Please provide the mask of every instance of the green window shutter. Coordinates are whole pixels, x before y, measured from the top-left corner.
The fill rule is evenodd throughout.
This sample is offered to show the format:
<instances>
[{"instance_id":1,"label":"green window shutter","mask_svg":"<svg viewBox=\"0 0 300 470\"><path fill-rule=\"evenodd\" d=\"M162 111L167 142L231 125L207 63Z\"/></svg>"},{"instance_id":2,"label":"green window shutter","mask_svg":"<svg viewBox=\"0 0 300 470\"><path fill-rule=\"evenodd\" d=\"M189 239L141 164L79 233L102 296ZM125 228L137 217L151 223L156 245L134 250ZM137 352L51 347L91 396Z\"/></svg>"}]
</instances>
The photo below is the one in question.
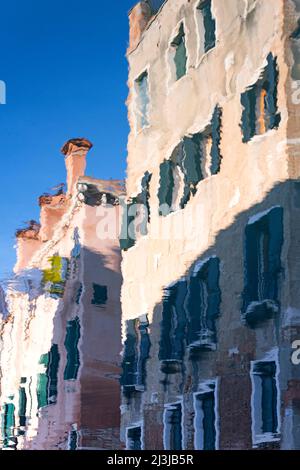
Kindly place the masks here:
<instances>
[{"instance_id":1,"label":"green window shutter","mask_svg":"<svg viewBox=\"0 0 300 470\"><path fill-rule=\"evenodd\" d=\"M26 424L26 417L27 399L26 392L24 387L19 387L19 423L20 427L24 427Z\"/></svg>"},{"instance_id":2,"label":"green window shutter","mask_svg":"<svg viewBox=\"0 0 300 470\"><path fill-rule=\"evenodd\" d=\"M281 256L284 239L283 207L274 207L268 213L252 223L248 224L245 229L244 278L243 304L242 313L250 327L255 327L258 322L272 317L278 310L280 305L279 298L279 282L282 269Z\"/></svg>"},{"instance_id":3,"label":"green window shutter","mask_svg":"<svg viewBox=\"0 0 300 470\"><path fill-rule=\"evenodd\" d=\"M177 37L173 40L171 45L176 48L175 49L174 62L175 63L176 71L176 80L178 80L183 77L186 73L187 69L186 70L187 60L187 55L185 42L185 38L184 27L182 23L181 25Z\"/></svg>"},{"instance_id":4,"label":"green window shutter","mask_svg":"<svg viewBox=\"0 0 300 470\"><path fill-rule=\"evenodd\" d=\"M122 366L123 372L120 381L122 386L126 388L126 392L130 391L136 386L145 387L146 383L146 365L149 358L151 345L149 333L149 325L148 320L135 319L126 321L126 339L124 347Z\"/></svg>"},{"instance_id":5,"label":"green window shutter","mask_svg":"<svg viewBox=\"0 0 300 470\"><path fill-rule=\"evenodd\" d=\"M277 92L279 76L278 68L277 63L277 58L275 57L270 53L267 59L268 64L265 73L266 77L265 86L267 92L266 105L266 111L268 122L266 123L268 129L272 129L278 127L281 120L281 116L278 112L277 103L278 94Z\"/></svg>"},{"instance_id":6,"label":"green window shutter","mask_svg":"<svg viewBox=\"0 0 300 470\"><path fill-rule=\"evenodd\" d=\"M47 369L49 361L49 354L47 353L40 356L39 364L44 366L45 370L45 372L44 372L37 374L37 393L38 409L47 406L48 402L47 400L48 378L46 371Z\"/></svg>"},{"instance_id":7,"label":"green window shutter","mask_svg":"<svg viewBox=\"0 0 300 470\"><path fill-rule=\"evenodd\" d=\"M57 395L58 371L59 367L60 357L57 344L53 344L51 348L49 353L43 354L40 358L39 363L45 367L45 372L39 373L37 379L37 390L38 408L41 408L51 404L56 403Z\"/></svg>"},{"instance_id":8,"label":"green window shutter","mask_svg":"<svg viewBox=\"0 0 300 470\"><path fill-rule=\"evenodd\" d=\"M220 314L221 296L221 292L219 284L220 270L220 258L212 257L203 264L190 278L188 294L186 305L188 320L188 343L192 352L194 350L209 349L213 348L217 341L217 336L216 321Z\"/></svg>"},{"instance_id":9,"label":"green window shutter","mask_svg":"<svg viewBox=\"0 0 300 470\"><path fill-rule=\"evenodd\" d=\"M134 200L127 204L126 203L125 201L120 200L120 204L123 208L122 223L120 238L120 246L121 250L127 251L129 249L133 246L135 245L135 239L132 238L129 233L129 227L131 224L135 219L135 215L132 215L130 210L133 205L137 202Z\"/></svg>"},{"instance_id":10,"label":"green window shutter","mask_svg":"<svg viewBox=\"0 0 300 470\"><path fill-rule=\"evenodd\" d=\"M277 62L277 58L270 53L267 58L267 65L258 81L241 95L242 113L242 117L240 126L242 130L243 138L243 142L245 143L251 140L255 135L260 133L258 123L259 121L258 116L261 119L258 100L259 100L263 90L267 93L264 102L264 122L266 130L278 128L281 120L281 115L278 111L277 102L277 92L279 76Z\"/></svg>"},{"instance_id":11,"label":"green window shutter","mask_svg":"<svg viewBox=\"0 0 300 470\"><path fill-rule=\"evenodd\" d=\"M222 109L216 106L213 114L211 125L212 129L212 137L211 160L211 174L213 175L217 174L220 170L222 157L220 150L221 137L222 117Z\"/></svg>"},{"instance_id":12,"label":"green window shutter","mask_svg":"<svg viewBox=\"0 0 300 470\"><path fill-rule=\"evenodd\" d=\"M127 205L124 201L120 201L120 203L123 207L123 212L122 225L120 237L120 246L122 250L126 251L130 248L135 245L136 237L132 238L133 235L132 230L132 223L135 221L137 213L140 212L140 209L144 210L145 215L139 225L139 231L142 236L147 235L148 231L148 224L150 221L149 189L152 176L149 172L146 172L143 177L141 183L141 193L131 199L131 200ZM132 207L136 205L136 208ZM131 227L129 232L129 226Z\"/></svg>"},{"instance_id":13,"label":"green window shutter","mask_svg":"<svg viewBox=\"0 0 300 470\"><path fill-rule=\"evenodd\" d=\"M246 143L252 139L255 134L256 130L256 91L255 87L250 87L246 92L242 93L241 97L242 113L242 117L240 126L242 130L243 138L243 142Z\"/></svg>"},{"instance_id":14,"label":"green window shutter","mask_svg":"<svg viewBox=\"0 0 300 470\"><path fill-rule=\"evenodd\" d=\"M58 373L60 360L60 356L57 344L53 344L50 351L49 356L49 361L47 369L48 384L47 395L47 400L48 404L56 403L57 399L58 389Z\"/></svg>"},{"instance_id":15,"label":"green window shutter","mask_svg":"<svg viewBox=\"0 0 300 470\"><path fill-rule=\"evenodd\" d=\"M78 348L78 345L80 337L80 322L78 316L74 320L68 321L67 328L65 343L64 344L66 348L67 354L67 362L64 373L64 380L76 380L77 376L80 365L80 356Z\"/></svg>"},{"instance_id":16,"label":"green window shutter","mask_svg":"<svg viewBox=\"0 0 300 470\"><path fill-rule=\"evenodd\" d=\"M146 71L136 80L137 94L138 115L139 121L139 128L143 128L149 125L148 114L149 104L150 102L149 95L148 74Z\"/></svg>"},{"instance_id":17,"label":"green window shutter","mask_svg":"<svg viewBox=\"0 0 300 470\"><path fill-rule=\"evenodd\" d=\"M165 160L160 166L160 181L158 195L159 202L160 208L160 215L164 215L164 216L169 214L171 210L173 194L174 184L174 178L173 173L174 165L171 160Z\"/></svg>"},{"instance_id":18,"label":"green window shutter","mask_svg":"<svg viewBox=\"0 0 300 470\"><path fill-rule=\"evenodd\" d=\"M205 32L204 43L204 47L205 53L214 47L215 47L216 41L216 24L215 20L212 15L211 4L211 0L205 0L199 5L198 9L202 11L204 28Z\"/></svg>"},{"instance_id":19,"label":"green window shutter","mask_svg":"<svg viewBox=\"0 0 300 470\"><path fill-rule=\"evenodd\" d=\"M184 308L184 304L187 292L187 281L178 281L175 285L164 289L163 308L162 315L161 330L159 354L159 361L182 361L185 353L186 314Z\"/></svg>"},{"instance_id":20,"label":"green window shutter","mask_svg":"<svg viewBox=\"0 0 300 470\"><path fill-rule=\"evenodd\" d=\"M183 196L180 202L180 208L184 208L187 203L190 199L192 195L196 194L196 186L203 178L201 167L201 162L203 157L202 146L202 136L199 132L191 137L184 137L183 142L183 155L182 160L179 164L184 174L184 184L185 182L184 192Z\"/></svg>"},{"instance_id":21,"label":"green window shutter","mask_svg":"<svg viewBox=\"0 0 300 470\"><path fill-rule=\"evenodd\" d=\"M4 409L2 425L3 435L4 439L3 446L6 447L11 447L11 441L14 437L15 419L15 408L14 404L10 403L4 405Z\"/></svg>"},{"instance_id":22,"label":"green window shutter","mask_svg":"<svg viewBox=\"0 0 300 470\"><path fill-rule=\"evenodd\" d=\"M121 378L121 385L125 387L133 387L136 383L137 368L138 354L138 334L137 336L138 328L138 320L137 319L133 320L128 320L126 323L126 339L124 347L124 353L123 357L122 368L123 372Z\"/></svg>"},{"instance_id":23,"label":"green window shutter","mask_svg":"<svg viewBox=\"0 0 300 470\"><path fill-rule=\"evenodd\" d=\"M39 409L48 405L47 394L48 382L48 378L46 373L39 373L37 377L37 391L38 409Z\"/></svg>"},{"instance_id":24,"label":"green window shutter","mask_svg":"<svg viewBox=\"0 0 300 470\"><path fill-rule=\"evenodd\" d=\"M143 177L141 183L142 190L141 192L137 197L137 203L143 206L143 207L145 211L145 215L143 221L141 222L140 231L141 235L143 236L147 235L148 231L148 224L150 221L150 207L149 202L150 194L149 192L150 184L152 176L153 175L148 172L146 172Z\"/></svg>"},{"instance_id":25,"label":"green window shutter","mask_svg":"<svg viewBox=\"0 0 300 470\"><path fill-rule=\"evenodd\" d=\"M47 367L49 362L49 355L50 354L46 353L42 355L41 355L39 360L39 364L44 366Z\"/></svg>"}]
</instances>

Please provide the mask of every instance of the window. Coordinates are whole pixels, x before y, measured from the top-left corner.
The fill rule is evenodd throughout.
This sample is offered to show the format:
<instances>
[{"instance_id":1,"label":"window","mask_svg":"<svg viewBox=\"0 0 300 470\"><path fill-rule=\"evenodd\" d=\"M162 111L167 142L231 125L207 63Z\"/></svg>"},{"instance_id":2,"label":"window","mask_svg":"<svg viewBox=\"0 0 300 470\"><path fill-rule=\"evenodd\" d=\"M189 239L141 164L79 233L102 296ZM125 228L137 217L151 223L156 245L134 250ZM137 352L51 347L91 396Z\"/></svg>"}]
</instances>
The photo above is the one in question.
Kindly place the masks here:
<instances>
[{"instance_id":1,"label":"window","mask_svg":"<svg viewBox=\"0 0 300 470\"><path fill-rule=\"evenodd\" d=\"M132 320L128 320L126 323L126 339L124 347L124 352L122 366L123 371L121 379L121 385L128 391L139 390L143 390L146 384L146 363L149 358L150 348L151 346L149 334L149 325L146 315L138 319Z\"/></svg>"},{"instance_id":2,"label":"window","mask_svg":"<svg viewBox=\"0 0 300 470\"><path fill-rule=\"evenodd\" d=\"M252 398L252 425L253 443L256 447L260 444L279 440L279 415L280 417L279 409L280 403L279 399L278 370L276 361L267 361L256 361L251 363Z\"/></svg>"},{"instance_id":3,"label":"window","mask_svg":"<svg viewBox=\"0 0 300 470\"><path fill-rule=\"evenodd\" d=\"M189 348L192 353L202 349L215 349L217 340L216 327L216 320L220 314L221 292L219 287L220 267L220 262L217 257L213 257L195 267L194 271L190 279L186 308L188 316L188 340Z\"/></svg>"},{"instance_id":4,"label":"window","mask_svg":"<svg viewBox=\"0 0 300 470\"><path fill-rule=\"evenodd\" d=\"M80 257L81 251L81 245L80 240L79 229L76 227L73 234L74 246L71 252L71 257L74 258L78 259Z\"/></svg>"},{"instance_id":5,"label":"window","mask_svg":"<svg viewBox=\"0 0 300 470\"><path fill-rule=\"evenodd\" d=\"M165 216L174 211L184 208L191 196L195 194L197 185L203 178L201 163L202 139L200 133L193 136L184 138L182 142L176 147L172 154L171 159L165 160L160 166L160 180L158 193L159 205L159 215Z\"/></svg>"},{"instance_id":6,"label":"window","mask_svg":"<svg viewBox=\"0 0 300 470\"><path fill-rule=\"evenodd\" d=\"M64 380L76 380L77 376L80 365L80 356L78 348L78 345L80 337L80 322L78 316L74 320L68 321L67 326L67 330L65 342L64 344L66 348L67 354L67 362L64 373Z\"/></svg>"},{"instance_id":7,"label":"window","mask_svg":"<svg viewBox=\"0 0 300 470\"><path fill-rule=\"evenodd\" d=\"M22 378L21 380L21 384L19 388L19 435L23 435L24 433L24 428L26 425L26 419L27 399L26 392L25 388L26 378Z\"/></svg>"},{"instance_id":8,"label":"window","mask_svg":"<svg viewBox=\"0 0 300 470\"><path fill-rule=\"evenodd\" d=\"M127 203L123 200L119 200L123 210L122 213L123 214L122 219L122 226L120 236L120 246L121 250L126 251L135 245L136 240L135 235L135 229L134 225L137 212L136 206L136 202L133 198Z\"/></svg>"},{"instance_id":9,"label":"window","mask_svg":"<svg viewBox=\"0 0 300 470\"><path fill-rule=\"evenodd\" d=\"M40 358L39 363L45 371L38 374L37 383L37 391L38 407L39 409L48 405L55 404L57 399L58 387L58 373L60 358L57 344L53 344L49 353L43 354Z\"/></svg>"},{"instance_id":10,"label":"window","mask_svg":"<svg viewBox=\"0 0 300 470\"><path fill-rule=\"evenodd\" d=\"M186 204L196 192L198 183L205 177L202 161L203 140L202 135L199 133L184 138L171 157L175 160L177 167L179 167L182 175L183 188L180 194L181 197L176 207L173 202L172 210L180 209L184 208Z\"/></svg>"},{"instance_id":11,"label":"window","mask_svg":"<svg viewBox=\"0 0 300 470\"><path fill-rule=\"evenodd\" d=\"M270 53L267 58L267 65L256 84L248 88L246 92L241 95L241 102L243 109L241 127L243 135L243 142L245 143L251 140L254 136L263 134L271 129L278 128L281 120L281 116L278 112L277 103L277 91L279 75L277 63L277 59Z\"/></svg>"},{"instance_id":12,"label":"window","mask_svg":"<svg viewBox=\"0 0 300 470\"><path fill-rule=\"evenodd\" d=\"M4 448L10 448L14 449L16 445L16 438L14 437L15 421L15 407L13 403L5 403L3 407L2 422L3 449Z\"/></svg>"},{"instance_id":13,"label":"window","mask_svg":"<svg viewBox=\"0 0 300 470\"><path fill-rule=\"evenodd\" d=\"M98 307L102 307L106 305L108 298L107 288L108 287L95 284L93 284L93 295L92 304Z\"/></svg>"},{"instance_id":14,"label":"window","mask_svg":"<svg viewBox=\"0 0 300 470\"><path fill-rule=\"evenodd\" d=\"M299 66L300 60L300 49L299 45L300 33L300 19L298 19L298 23L296 28L290 37L291 43L291 49L293 57L293 66L291 72L291 76L293 81L299 81L300 79L300 70ZM298 90L298 87L295 87L296 91Z\"/></svg>"},{"instance_id":15,"label":"window","mask_svg":"<svg viewBox=\"0 0 300 470\"><path fill-rule=\"evenodd\" d=\"M81 282L77 290L76 289L75 302L78 306L80 303L80 301L82 296L83 290L83 286Z\"/></svg>"},{"instance_id":16,"label":"window","mask_svg":"<svg viewBox=\"0 0 300 470\"><path fill-rule=\"evenodd\" d=\"M279 309L279 276L282 271L281 260L281 253L283 242L283 209L280 207L274 207L264 213L258 214L250 219L246 228L245 235L245 287L243 295L243 316L250 326L254 326L259 322L272 317Z\"/></svg>"},{"instance_id":17,"label":"window","mask_svg":"<svg viewBox=\"0 0 300 470\"><path fill-rule=\"evenodd\" d=\"M210 130L211 138L211 147L210 154L211 158L210 163L210 170L212 175L217 174L220 170L222 157L220 151L221 136L222 120L222 109L218 106L216 106L213 113Z\"/></svg>"},{"instance_id":18,"label":"window","mask_svg":"<svg viewBox=\"0 0 300 470\"><path fill-rule=\"evenodd\" d=\"M183 450L183 446L182 417L182 403L176 403L175 404L167 405L165 409L164 416L164 450Z\"/></svg>"},{"instance_id":19,"label":"window","mask_svg":"<svg viewBox=\"0 0 300 470\"><path fill-rule=\"evenodd\" d=\"M73 451L77 450L78 446L78 435L77 426L75 423L73 426L72 424L72 429L69 433L68 446L68 450Z\"/></svg>"},{"instance_id":20,"label":"window","mask_svg":"<svg viewBox=\"0 0 300 470\"><path fill-rule=\"evenodd\" d=\"M166 0L148 0L148 2L151 8L152 14L153 14L157 13L160 8L165 1Z\"/></svg>"},{"instance_id":21,"label":"window","mask_svg":"<svg viewBox=\"0 0 300 470\"><path fill-rule=\"evenodd\" d=\"M222 119L222 109L216 106L213 113L210 125L202 132L184 137L180 143L174 150L169 160L164 160L160 166L160 180L158 193L159 205L159 214L165 216L174 211L179 209L183 209L190 199L196 194L198 183L205 178L216 174L220 171L222 158L220 150Z\"/></svg>"},{"instance_id":22,"label":"window","mask_svg":"<svg viewBox=\"0 0 300 470\"><path fill-rule=\"evenodd\" d=\"M135 82L135 88L137 97L136 98L136 103L137 125L137 129L139 130L144 128L149 125L149 102L150 104L149 94L148 71L144 71Z\"/></svg>"},{"instance_id":23,"label":"window","mask_svg":"<svg viewBox=\"0 0 300 470\"><path fill-rule=\"evenodd\" d=\"M142 430L141 426L135 426L137 427L127 428L126 437L126 450L142 450Z\"/></svg>"},{"instance_id":24,"label":"window","mask_svg":"<svg viewBox=\"0 0 300 470\"><path fill-rule=\"evenodd\" d=\"M197 8L197 13L198 25L200 36L200 49L202 53L206 53L211 49L215 47L216 41L216 23L214 18L212 14L211 0L204 0L200 2Z\"/></svg>"},{"instance_id":25,"label":"window","mask_svg":"<svg viewBox=\"0 0 300 470\"><path fill-rule=\"evenodd\" d=\"M47 354L43 354L40 358L39 363L42 367L40 368L44 370L44 371L38 374L37 377L37 395L38 409L39 409L48 405L47 393L48 385L48 377L46 372L49 362L49 357L48 352Z\"/></svg>"},{"instance_id":26,"label":"window","mask_svg":"<svg viewBox=\"0 0 300 470\"><path fill-rule=\"evenodd\" d=\"M158 193L159 205L159 214L164 216L169 214L172 206L173 195L174 183L174 176L173 172L174 166L173 162L170 160L165 160L160 166L160 181Z\"/></svg>"},{"instance_id":27,"label":"window","mask_svg":"<svg viewBox=\"0 0 300 470\"><path fill-rule=\"evenodd\" d=\"M187 55L185 41L185 37L184 26L181 22L178 33L171 43L171 52L174 63L175 69L175 80L179 80L181 78L186 75L187 67Z\"/></svg>"},{"instance_id":28,"label":"window","mask_svg":"<svg viewBox=\"0 0 300 470\"><path fill-rule=\"evenodd\" d=\"M204 178L217 174L220 170L222 157L220 150L221 137L222 117L222 111L220 107L216 106L213 113L210 125L202 132L189 136L183 138L183 152L182 167L185 178L185 193L181 203L181 208L183 208L190 198L190 197L196 193L197 184Z\"/></svg>"},{"instance_id":29,"label":"window","mask_svg":"<svg viewBox=\"0 0 300 470\"><path fill-rule=\"evenodd\" d=\"M207 383L202 386L203 391L194 394L194 409L195 413L194 424L195 435L194 440L194 444L195 450L216 450L218 446L217 439L217 410L216 382L210 382L212 383Z\"/></svg>"},{"instance_id":30,"label":"window","mask_svg":"<svg viewBox=\"0 0 300 470\"><path fill-rule=\"evenodd\" d=\"M49 361L47 370L48 384L48 395L47 399L49 404L56 403L57 399L58 389L58 375L60 359L60 355L58 349L58 344L53 344L50 350L49 355Z\"/></svg>"},{"instance_id":31,"label":"window","mask_svg":"<svg viewBox=\"0 0 300 470\"><path fill-rule=\"evenodd\" d=\"M143 236L147 235L148 231L148 224L150 221L150 207L149 203L150 195L150 183L153 175L146 171L141 181L141 191L137 197L136 196L136 201L139 206L140 223L139 227L137 227L142 237Z\"/></svg>"},{"instance_id":32,"label":"window","mask_svg":"<svg viewBox=\"0 0 300 470\"><path fill-rule=\"evenodd\" d=\"M176 371L176 362L180 362L184 359L185 345L186 313L185 314L184 303L187 291L187 281L180 281L174 285L165 289L165 292L163 302L163 307L161 327L161 334L159 356L160 361L163 361L163 371L171 373L174 368L175 373Z\"/></svg>"},{"instance_id":33,"label":"window","mask_svg":"<svg viewBox=\"0 0 300 470\"><path fill-rule=\"evenodd\" d=\"M128 204L123 202L123 217L120 238L120 246L122 250L126 251L135 245L138 236L145 236L148 232L148 224L150 221L150 207L149 203L150 193L149 191L152 174L146 171L141 181L141 191L138 195L131 198Z\"/></svg>"}]
</instances>

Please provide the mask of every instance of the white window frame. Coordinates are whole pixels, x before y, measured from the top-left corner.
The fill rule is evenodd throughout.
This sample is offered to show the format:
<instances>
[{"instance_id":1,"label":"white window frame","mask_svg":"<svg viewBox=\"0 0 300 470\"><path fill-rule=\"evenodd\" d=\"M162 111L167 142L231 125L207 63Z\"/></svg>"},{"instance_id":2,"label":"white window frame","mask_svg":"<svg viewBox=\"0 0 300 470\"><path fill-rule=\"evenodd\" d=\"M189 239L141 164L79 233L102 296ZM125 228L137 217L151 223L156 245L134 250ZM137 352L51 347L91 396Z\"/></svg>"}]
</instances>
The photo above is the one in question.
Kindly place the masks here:
<instances>
[{"instance_id":1,"label":"white window frame","mask_svg":"<svg viewBox=\"0 0 300 470\"><path fill-rule=\"evenodd\" d=\"M129 442L128 431L133 429L140 428L141 430L141 439L140 437L141 443L141 450L144 450L144 425L143 421L139 422L138 422L135 424L130 425L126 427L126 436L125 440L126 446L126 450L130 450L129 447Z\"/></svg>"},{"instance_id":2,"label":"white window frame","mask_svg":"<svg viewBox=\"0 0 300 470\"><path fill-rule=\"evenodd\" d=\"M215 41L215 46L206 52L205 52L204 48L204 44L205 38L204 40L205 32L202 12L199 8L203 0L198 0L194 9L194 15L196 27L197 43L196 63L196 67L198 67L204 58L216 48L218 40L218 33L217 26L218 24L214 9L214 0L212 0L211 10L213 18L215 19L216 26L215 33L216 40Z\"/></svg>"},{"instance_id":3,"label":"white window frame","mask_svg":"<svg viewBox=\"0 0 300 470\"><path fill-rule=\"evenodd\" d=\"M171 411L173 407L177 405L181 405L181 445L182 449L180 450L184 450L185 448L184 441L185 443L184 436L184 408L183 399L182 399L175 402L165 404L163 417L163 440L164 450L172 450L174 449L169 449L170 445L167 443L168 439L168 435L169 425L166 421L166 417L167 413Z\"/></svg>"},{"instance_id":4,"label":"white window frame","mask_svg":"<svg viewBox=\"0 0 300 470\"><path fill-rule=\"evenodd\" d=\"M189 51L187 45L187 35L189 34L189 30L187 26L185 18L183 18L177 23L176 27L172 30L171 37L169 41L168 46L165 53L165 57L167 70L167 94L169 94L171 88L176 84L181 82L188 74L190 66L190 56ZM185 37L185 41L186 55L187 60L186 65L186 74L179 79L176 78L176 67L174 59L175 55L175 47L171 45L173 41L179 33L181 25L183 25Z\"/></svg>"},{"instance_id":5,"label":"white window frame","mask_svg":"<svg viewBox=\"0 0 300 470\"><path fill-rule=\"evenodd\" d=\"M201 410L199 408L199 402L198 398L205 394L210 392L214 392L214 398L215 402L214 406L215 416L215 425L216 435L215 446L215 450L219 450L220 427L219 424L219 407L218 403L219 393L219 379L218 378L206 381L200 384L198 388L198 391L193 394L194 412L194 450L203 450L204 430L199 428L197 424ZM202 445L199 445L199 439L203 440L202 441ZM211 388L212 384L214 387L213 391Z\"/></svg>"},{"instance_id":6,"label":"white window frame","mask_svg":"<svg viewBox=\"0 0 300 470\"><path fill-rule=\"evenodd\" d=\"M280 373L279 360L279 353L278 348L275 348L269 352L260 360L251 361L250 375L252 388L251 399L252 436L252 442L254 448L264 443L277 442L280 440L281 424L281 419L280 408L281 398L279 378ZM261 396L258 392L258 383L260 386L260 380L254 370L256 365L264 362L275 362L276 366L276 374L275 376L277 392L277 422L278 424L276 433L263 433L259 431L262 423L262 413L261 404L259 399Z\"/></svg>"},{"instance_id":7,"label":"white window frame","mask_svg":"<svg viewBox=\"0 0 300 470\"><path fill-rule=\"evenodd\" d=\"M150 127L150 118L151 98L151 94L150 75L149 71L151 66L149 64L133 79L133 106L134 126L135 134L137 135ZM138 86L137 83L143 74L147 74L148 96L149 102L147 108L146 118L147 122L144 126L140 123L141 119L141 115L138 104L139 96Z\"/></svg>"}]
</instances>

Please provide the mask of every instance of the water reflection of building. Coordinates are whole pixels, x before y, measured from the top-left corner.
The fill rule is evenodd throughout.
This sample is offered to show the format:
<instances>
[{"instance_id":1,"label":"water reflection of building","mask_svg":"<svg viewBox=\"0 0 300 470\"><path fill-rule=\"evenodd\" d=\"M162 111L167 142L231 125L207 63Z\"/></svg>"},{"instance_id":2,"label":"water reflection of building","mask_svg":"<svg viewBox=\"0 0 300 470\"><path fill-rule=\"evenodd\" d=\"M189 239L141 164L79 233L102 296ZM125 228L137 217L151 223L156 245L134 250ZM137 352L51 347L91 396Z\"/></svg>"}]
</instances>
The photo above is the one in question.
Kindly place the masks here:
<instances>
[{"instance_id":1,"label":"water reflection of building","mask_svg":"<svg viewBox=\"0 0 300 470\"><path fill-rule=\"evenodd\" d=\"M158 12L153 12L148 1L139 2L130 13L129 80L130 93L128 103L131 128L128 146L128 222L137 232L136 239L129 238L123 244L123 274L122 303L124 336L122 429L121 436L128 449L240 449L263 448L300 449L300 370L291 363L292 341L300 337L299 256L299 99L299 1L230 0L225 2L214 0L166 0ZM143 203L151 212L136 223L131 203Z\"/></svg>"},{"instance_id":2,"label":"water reflection of building","mask_svg":"<svg viewBox=\"0 0 300 470\"><path fill-rule=\"evenodd\" d=\"M22 449L114 449L120 448L119 433L119 411L120 402L119 379L119 355L121 347L120 318L120 292L121 286L120 263L120 253L117 234L113 237L102 237L97 227L101 217L101 210L105 210L106 222L115 226L119 210L118 199L124 189L122 181L104 181L85 177L86 155L92 144L84 139L72 139L63 148L67 166L68 186L66 195L60 187L55 194L44 194L39 200L41 211L40 224L30 220L28 227L17 231L17 260L15 277L8 285L7 298L9 314L1 325L1 432L2 447Z\"/></svg>"}]
</instances>

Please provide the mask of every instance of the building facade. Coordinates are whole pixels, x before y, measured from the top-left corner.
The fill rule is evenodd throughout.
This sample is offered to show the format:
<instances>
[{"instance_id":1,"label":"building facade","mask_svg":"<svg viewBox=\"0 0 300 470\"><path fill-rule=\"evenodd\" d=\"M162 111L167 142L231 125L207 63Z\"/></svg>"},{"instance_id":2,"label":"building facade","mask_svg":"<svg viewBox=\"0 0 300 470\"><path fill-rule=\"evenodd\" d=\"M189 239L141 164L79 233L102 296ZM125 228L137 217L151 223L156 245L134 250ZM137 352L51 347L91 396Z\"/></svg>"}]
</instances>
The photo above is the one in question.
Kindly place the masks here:
<instances>
[{"instance_id":1,"label":"building facade","mask_svg":"<svg viewBox=\"0 0 300 470\"><path fill-rule=\"evenodd\" d=\"M127 207L121 243L123 251L122 323L123 339L121 439L128 449L204 450L227 449L300 449L300 366L292 359L296 340L300 340L299 247L300 175L299 156L300 0L166 0L155 12L148 1L138 3L130 13L129 76L128 112L131 129L128 144Z\"/></svg>"},{"instance_id":2,"label":"building facade","mask_svg":"<svg viewBox=\"0 0 300 470\"><path fill-rule=\"evenodd\" d=\"M100 221L105 217L106 225L114 226L119 217L119 197L124 191L123 181L102 181L85 176L86 156L92 145L87 139L71 139L63 148L67 170L67 193L60 187L56 189L55 194L43 194L39 200L41 210L40 223L30 221L28 227L17 231L17 263L15 267L15 278L9 282L6 291L8 310L1 324L1 352L0 356L1 384L0 402L1 408L1 428L0 432L1 448L39 450L120 449L119 431L120 427L120 388L119 384L121 339L120 326L121 319L120 296L121 283L120 264L121 257L118 237L104 236Z\"/></svg>"}]
</instances>

